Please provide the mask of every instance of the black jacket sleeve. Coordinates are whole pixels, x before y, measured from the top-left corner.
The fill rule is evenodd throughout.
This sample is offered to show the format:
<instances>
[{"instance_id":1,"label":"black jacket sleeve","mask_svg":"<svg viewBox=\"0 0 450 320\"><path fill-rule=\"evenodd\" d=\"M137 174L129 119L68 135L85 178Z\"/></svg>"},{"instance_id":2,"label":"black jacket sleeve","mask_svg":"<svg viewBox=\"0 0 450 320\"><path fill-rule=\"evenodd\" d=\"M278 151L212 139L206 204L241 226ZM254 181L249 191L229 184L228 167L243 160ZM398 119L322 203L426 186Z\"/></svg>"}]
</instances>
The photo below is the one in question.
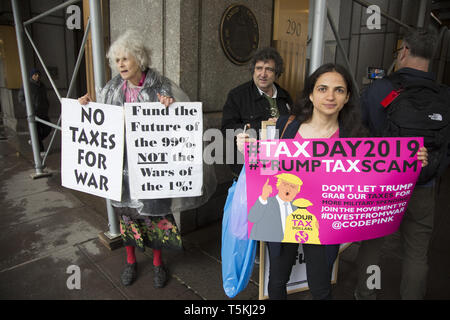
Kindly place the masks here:
<instances>
[{"instance_id":1,"label":"black jacket sleeve","mask_svg":"<svg viewBox=\"0 0 450 320\"><path fill-rule=\"evenodd\" d=\"M243 129L245 124L242 121L240 117L240 107L238 101L236 101L236 96L230 92L227 97L227 99L223 108L222 123L221 130L225 134L226 129L231 129L235 130L240 128Z\"/></svg>"}]
</instances>

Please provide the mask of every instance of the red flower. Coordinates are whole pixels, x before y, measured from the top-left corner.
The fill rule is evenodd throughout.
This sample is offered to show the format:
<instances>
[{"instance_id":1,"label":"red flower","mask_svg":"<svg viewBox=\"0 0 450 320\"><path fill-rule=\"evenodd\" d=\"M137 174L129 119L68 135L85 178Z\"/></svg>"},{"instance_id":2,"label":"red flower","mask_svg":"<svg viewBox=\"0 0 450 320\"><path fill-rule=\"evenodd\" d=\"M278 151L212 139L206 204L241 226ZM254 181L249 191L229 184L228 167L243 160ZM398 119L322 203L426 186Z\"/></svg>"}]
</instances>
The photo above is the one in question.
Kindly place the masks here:
<instances>
[{"instance_id":1,"label":"red flower","mask_svg":"<svg viewBox=\"0 0 450 320\"><path fill-rule=\"evenodd\" d=\"M168 230L172 228L173 226L171 222L170 223L167 219L163 219L158 222L158 228L162 230Z\"/></svg>"}]
</instances>

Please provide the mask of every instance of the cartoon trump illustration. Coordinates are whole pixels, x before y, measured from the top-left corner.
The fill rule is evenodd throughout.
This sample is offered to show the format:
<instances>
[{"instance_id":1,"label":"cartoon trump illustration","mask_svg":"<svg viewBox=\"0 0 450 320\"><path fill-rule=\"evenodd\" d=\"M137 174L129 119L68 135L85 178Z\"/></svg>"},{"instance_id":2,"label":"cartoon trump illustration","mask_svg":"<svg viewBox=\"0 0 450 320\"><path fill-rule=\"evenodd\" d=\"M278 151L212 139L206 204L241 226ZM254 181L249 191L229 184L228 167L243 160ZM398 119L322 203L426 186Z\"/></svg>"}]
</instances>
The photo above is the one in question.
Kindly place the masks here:
<instances>
[{"instance_id":1,"label":"cartoon trump illustration","mask_svg":"<svg viewBox=\"0 0 450 320\"><path fill-rule=\"evenodd\" d=\"M248 221L254 223L250 235L250 239L274 242L282 242L285 230L286 220L297 208L291 204L299 192L303 183L301 179L291 174L283 173L276 176L277 180L276 186L278 190L278 194L274 197L270 197L272 191L272 187L269 183L269 177L263 186L261 194L249 211Z\"/></svg>"}]
</instances>

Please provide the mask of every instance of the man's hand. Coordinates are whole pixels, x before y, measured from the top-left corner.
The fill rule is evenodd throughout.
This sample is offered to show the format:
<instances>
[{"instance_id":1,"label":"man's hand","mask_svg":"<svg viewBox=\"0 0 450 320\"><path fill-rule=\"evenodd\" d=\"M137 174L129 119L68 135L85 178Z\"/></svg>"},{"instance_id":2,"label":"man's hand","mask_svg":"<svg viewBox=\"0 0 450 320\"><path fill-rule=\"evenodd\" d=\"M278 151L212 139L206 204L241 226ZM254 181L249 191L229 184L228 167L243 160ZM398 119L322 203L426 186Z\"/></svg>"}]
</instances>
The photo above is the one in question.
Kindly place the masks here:
<instances>
[{"instance_id":1,"label":"man's hand","mask_svg":"<svg viewBox=\"0 0 450 320\"><path fill-rule=\"evenodd\" d=\"M269 183L269 177L263 187L261 196L262 200L267 201L267 199L270 195L272 192L272 187Z\"/></svg>"},{"instance_id":2,"label":"man's hand","mask_svg":"<svg viewBox=\"0 0 450 320\"><path fill-rule=\"evenodd\" d=\"M244 148L245 142L254 142L258 141L254 138L249 138L249 135L246 133L240 133L236 135L237 140L236 142L238 151L242 153L244 153Z\"/></svg>"}]
</instances>

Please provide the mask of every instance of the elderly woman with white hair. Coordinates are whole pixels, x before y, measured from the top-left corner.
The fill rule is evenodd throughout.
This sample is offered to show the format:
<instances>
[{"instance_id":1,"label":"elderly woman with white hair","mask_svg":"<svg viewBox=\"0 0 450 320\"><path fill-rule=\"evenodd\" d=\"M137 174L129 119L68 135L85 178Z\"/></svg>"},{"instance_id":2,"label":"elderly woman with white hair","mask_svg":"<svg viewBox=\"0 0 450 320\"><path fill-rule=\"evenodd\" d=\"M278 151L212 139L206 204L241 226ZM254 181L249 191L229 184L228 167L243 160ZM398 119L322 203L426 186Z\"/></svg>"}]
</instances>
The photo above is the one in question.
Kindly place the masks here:
<instances>
[{"instance_id":1,"label":"elderly woman with white hair","mask_svg":"<svg viewBox=\"0 0 450 320\"><path fill-rule=\"evenodd\" d=\"M121 274L121 281L123 285L130 285L137 279L137 265L135 253L135 247L144 252L146 246L153 250L154 279L154 287L160 288L165 285L167 278L167 270L162 263L161 248L182 249L181 236L173 215L171 205L172 199L139 200L130 198L128 169L125 151L124 160L122 198L121 202L111 201L119 218L121 234L127 253L127 263ZM125 102L159 102L167 106L176 101L189 101L187 95L171 81L154 70L150 68L150 52L139 33L129 30L120 36L117 40L113 42L107 54L111 67L118 72L100 91L97 95L97 100L102 103L123 106ZM78 99L81 104L86 104L91 100L88 94Z\"/></svg>"}]
</instances>

